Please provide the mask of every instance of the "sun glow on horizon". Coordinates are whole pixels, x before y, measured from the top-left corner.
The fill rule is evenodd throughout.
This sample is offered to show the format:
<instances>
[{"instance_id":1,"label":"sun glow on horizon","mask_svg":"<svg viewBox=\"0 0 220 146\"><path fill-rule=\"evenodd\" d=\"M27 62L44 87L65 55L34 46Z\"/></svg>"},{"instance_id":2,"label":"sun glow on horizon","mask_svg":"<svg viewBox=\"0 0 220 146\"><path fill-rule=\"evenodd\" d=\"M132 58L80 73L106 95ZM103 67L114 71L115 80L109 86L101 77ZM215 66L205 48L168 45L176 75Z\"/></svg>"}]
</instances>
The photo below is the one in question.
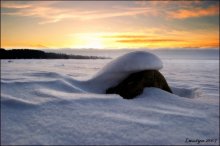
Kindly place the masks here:
<instances>
[{"instance_id":1,"label":"sun glow on horizon","mask_svg":"<svg viewBox=\"0 0 220 146\"><path fill-rule=\"evenodd\" d=\"M119 2L115 1L95 1L91 2L69 1L55 1L51 2L41 1L30 2L3 1L1 7L1 48L44 48L48 49L59 48L83 48L106 49L123 49L148 48L152 49L161 48L219 48L219 2L201 1L197 2L191 1L171 1L167 2L155 1L123 1Z\"/></svg>"},{"instance_id":2,"label":"sun glow on horizon","mask_svg":"<svg viewBox=\"0 0 220 146\"><path fill-rule=\"evenodd\" d=\"M81 33L83 34L78 33L80 34L70 35L71 36L73 40L73 44L72 47L75 48L94 48L99 49L104 48L104 46L103 41L101 37L95 33Z\"/></svg>"}]
</instances>

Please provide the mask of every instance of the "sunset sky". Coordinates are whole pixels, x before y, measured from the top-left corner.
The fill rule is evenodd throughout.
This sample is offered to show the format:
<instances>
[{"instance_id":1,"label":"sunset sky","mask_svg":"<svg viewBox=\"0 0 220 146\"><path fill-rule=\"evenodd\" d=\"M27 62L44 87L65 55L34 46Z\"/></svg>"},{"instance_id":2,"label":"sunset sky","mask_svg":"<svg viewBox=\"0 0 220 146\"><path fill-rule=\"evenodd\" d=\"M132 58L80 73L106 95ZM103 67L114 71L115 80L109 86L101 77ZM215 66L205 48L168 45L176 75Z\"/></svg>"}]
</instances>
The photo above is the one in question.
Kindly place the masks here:
<instances>
[{"instance_id":1,"label":"sunset sky","mask_svg":"<svg viewBox=\"0 0 220 146\"><path fill-rule=\"evenodd\" d=\"M215 48L219 48L219 1L91 1L29 1L1 1L1 47L4 48L87 48L95 48L102 49L107 48L111 49L130 48Z\"/></svg>"}]
</instances>

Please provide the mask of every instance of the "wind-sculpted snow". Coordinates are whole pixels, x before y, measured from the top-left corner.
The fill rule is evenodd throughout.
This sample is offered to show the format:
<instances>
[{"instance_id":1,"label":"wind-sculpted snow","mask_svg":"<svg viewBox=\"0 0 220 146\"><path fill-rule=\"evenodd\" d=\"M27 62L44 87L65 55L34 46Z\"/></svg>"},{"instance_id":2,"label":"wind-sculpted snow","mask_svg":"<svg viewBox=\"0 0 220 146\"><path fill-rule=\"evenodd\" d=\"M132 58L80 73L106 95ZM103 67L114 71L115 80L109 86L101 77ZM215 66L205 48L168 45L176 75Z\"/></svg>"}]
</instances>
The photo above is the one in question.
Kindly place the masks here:
<instances>
[{"instance_id":1,"label":"wind-sculpted snow","mask_svg":"<svg viewBox=\"0 0 220 146\"><path fill-rule=\"evenodd\" d=\"M165 76L168 82L171 86L174 94L155 88L145 88L143 94L132 100L126 100L115 94L103 94L105 87L115 82L108 80L107 75L113 79L119 79L123 77L112 73L109 68L117 70L117 66L111 66L111 60L59 60L55 61L49 60L14 60L11 63L5 60L1 62L1 144L6 145L14 144L15 145L80 145L101 145L105 144L112 145L129 145L133 144L150 145L175 145L179 144L184 145L198 143L186 143L186 138L207 140L209 138L218 139L219 132L217 127L219 123L218 86L216 65L218 65L218 60L213 62L186 60L182 61L170 60L164 60L164 67L161 71ZM186 72L193 71L189 76ZM205 144L219 144L210 142ZM144 69L144 66L135 68ZM123 65L117 65L121 68ZM124 70L124 73L130 70ZM197 77L201 77L199 81Z\"/></svg>"}]
</instances>

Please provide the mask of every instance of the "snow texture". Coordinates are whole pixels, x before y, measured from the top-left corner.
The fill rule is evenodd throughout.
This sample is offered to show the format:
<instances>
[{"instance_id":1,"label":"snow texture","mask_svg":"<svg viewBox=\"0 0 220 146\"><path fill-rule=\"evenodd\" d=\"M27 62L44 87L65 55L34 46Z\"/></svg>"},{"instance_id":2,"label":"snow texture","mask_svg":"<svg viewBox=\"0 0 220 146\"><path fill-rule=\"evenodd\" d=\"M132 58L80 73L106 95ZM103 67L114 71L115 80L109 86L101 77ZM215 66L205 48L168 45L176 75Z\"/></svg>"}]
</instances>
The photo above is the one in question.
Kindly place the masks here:
<instances>
[{"instance_id":1,"label":"snow texture","mask_svg":"<svg viewBox=\"0 0 220 146\"><path fill-rule=\"evenodd\" d=\"M172 60L168 59L163 61L165 67L161 70L175 94L171 94L160 89L154 88L145 88L144 93L132 100L126 100L115 94L102 94L104 87L114 84L110 79L119 79L123 76L118 76L119 72L128 72L141 69L145 69L150 66L156 69L162 68L160 60L156 57L156 64L148 64L149 60L144 57L152 54L138 53L126 54L125 56L117 59L126 62L130 59L128 56L136 58L141 54L140 58L133 62L136 66L134 68L124 65L117 61L105 60L1 60L1 144L4 145L73 145L102 145L106 144L111 145L179 145L194 145L198 143L185 143L186 139L198 139L202 140L213 139L217 139L217 142L207 142L201 143L207 145L218 145L219 141L219 81L218 60ZM147 62L146 67L143 62Z\"/></svg>"}]
</instances>

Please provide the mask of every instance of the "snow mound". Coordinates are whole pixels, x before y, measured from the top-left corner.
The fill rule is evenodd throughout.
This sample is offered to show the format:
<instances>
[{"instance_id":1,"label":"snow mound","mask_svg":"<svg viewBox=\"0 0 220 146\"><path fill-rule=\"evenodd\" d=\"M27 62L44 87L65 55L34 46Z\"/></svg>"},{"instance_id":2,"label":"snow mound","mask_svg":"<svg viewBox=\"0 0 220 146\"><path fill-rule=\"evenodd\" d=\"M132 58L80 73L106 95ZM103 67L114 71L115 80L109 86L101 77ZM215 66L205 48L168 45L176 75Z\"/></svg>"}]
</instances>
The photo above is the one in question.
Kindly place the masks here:
<instances>
[{"instance_id":1,"label":"snow mound","mask_svg":"<svg viewBox=\"0 0 220 146\"><path fill-rule=\"evenodd\" d=\"M102 93L109 87L117 84L118 83L130 74L136 72L144 70L158 70L162 68L163 64L159 57L151 53L144 51L134 51L136 52L131 52L121 56L117 58L110 62L105 66L87 82L87 84L92 86L90 89L94 88L94 84L95 84L97 88L95 89L96 93L102 92L100 93Z\"/></svg>"},{"instance_id":2,"label":"snow mound","mask_svg":"<svg viewBox=\"0 0 220 146\"><path fill-rule=\"evenodd\" d=\"M129 72L135 72L143 70L158 70L162 68L163 66L162 62L160 59L160 58L153 54L145 51L134 51L136 52L131 52L121 56L115 59L106 65L103 69L99 71L97 75L99 75L105 73L112 73Z\"/></svg>"}]
</instances>

